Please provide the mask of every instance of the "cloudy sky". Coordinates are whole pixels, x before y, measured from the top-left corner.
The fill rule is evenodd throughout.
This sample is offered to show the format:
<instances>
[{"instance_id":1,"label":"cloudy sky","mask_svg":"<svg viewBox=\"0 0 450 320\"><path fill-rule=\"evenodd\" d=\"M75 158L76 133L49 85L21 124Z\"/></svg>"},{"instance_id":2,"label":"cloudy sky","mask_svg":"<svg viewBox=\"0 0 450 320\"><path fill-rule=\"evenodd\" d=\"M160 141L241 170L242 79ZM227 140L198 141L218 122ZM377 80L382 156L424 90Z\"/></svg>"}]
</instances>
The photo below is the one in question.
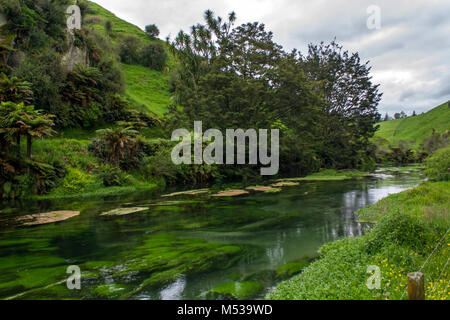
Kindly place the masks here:
<instances>
[{"instance_id":1,"label":"cloudy sky","mask_svg":"<svg viewBox=\"0 0 450 320\"><path fill-rule=\"evenodd\" d=\"M409 114L414 110L418 113L425 112L450 99L450 0L246 0L93 0L118 16L143 28L148 24L156 23L161 31L161 38L174 37L180 29L189 31L190 26L203 21L203 13L207 8L224 17L233 10L237 13L239 23L258 21L265 23L268 29L274 32L275 40L287 50L297 48L304 52L308 43L329 42L336 37L337 41L350 51L358 51L364 60L371 60L373 81L380 84L384 96L379 108L380 112L392 114L403 110ZM369 29L367 21L373 22L373 11L367 10L374 5L380 8L380 29L373 28Z\"/></svg>"}]
</instances>

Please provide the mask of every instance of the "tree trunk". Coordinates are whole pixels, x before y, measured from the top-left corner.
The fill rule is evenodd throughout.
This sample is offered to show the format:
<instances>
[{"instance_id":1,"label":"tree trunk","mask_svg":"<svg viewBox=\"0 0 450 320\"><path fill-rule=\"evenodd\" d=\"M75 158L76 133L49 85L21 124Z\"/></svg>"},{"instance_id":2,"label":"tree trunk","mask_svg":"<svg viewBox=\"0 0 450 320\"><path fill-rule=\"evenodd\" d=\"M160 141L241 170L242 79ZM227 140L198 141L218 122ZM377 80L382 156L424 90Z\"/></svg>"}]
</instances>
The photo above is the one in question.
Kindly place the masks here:
<instances>
[{"instance_id":1,"label":"tree trunk","mask_svg":"<svg viewBox=\"0 0 450 320\"><path fill-rule=\"evenodd\" d=\"M31 155L32 143L32 137L29 135L27 135L27 155L28 159L32 160L31 159Z\"/></svg>"},{"instance_id":2,"label":"tree trunk","mask_svg":"<svg viewBox=\"0 0 450 320\"><path fill-rule=\"evenodd\" d=\"M18 150L17 154L19 159L21 158L21 135L19 134L17 134L16 137L17 150Z\"/></svg>"}]
</instances>

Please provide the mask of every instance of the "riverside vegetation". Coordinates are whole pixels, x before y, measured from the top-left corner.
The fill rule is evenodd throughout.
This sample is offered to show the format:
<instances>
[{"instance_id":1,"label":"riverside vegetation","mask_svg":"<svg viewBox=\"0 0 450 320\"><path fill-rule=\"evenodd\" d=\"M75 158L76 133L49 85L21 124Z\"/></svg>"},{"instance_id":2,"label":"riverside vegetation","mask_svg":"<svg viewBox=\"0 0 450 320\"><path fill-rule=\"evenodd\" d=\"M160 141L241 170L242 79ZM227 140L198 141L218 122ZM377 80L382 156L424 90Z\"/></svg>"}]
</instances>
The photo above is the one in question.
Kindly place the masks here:
<instances>
[{"instance_id":1,"label":"riverside vegetation","mask_svg":"<svg viewBox=\"0 0 450 320\"><path fill-rule=\"evenodd\" d=\"M450 147L439 151L426 161L426 171L431 180L411 190L390 196L359 211L360 219L375 224L369 233L361 237L342 240L327 244L319 250L320 258L304 270L302 274L280 285L268 295L269 299L377 299L400 299L405 297L406 277L408 273L423 270L426 284L426 298L432 300L449 300L448 284L450 277L450 271L444 268L450 259L450 234L447 233L450 227L450 184L449 179L450 157ZM380 266L382 279L380 289L370 291L365 284L369 276L366 268L371 265ZM428 263L424 264L436 248Z\"/></svg>"},{"instance_id":2,"label":"riverside vegetation","mask_svg":"<svg viewBox=\"0 0 450 320\"><path fill-rule=\"evenodd\" d=\"M171 132L178 128L191 128L195 121L202 120L205 127L222 130L229 128L280 130L280 175L303 176L323 169L370 169L374 167L374 147L371 141L380 118L376 108L382 96L370 79L370 67L361 61L357 53L349 53L336 43L311 45L306 56L296 52L285 52L262 23L251 23L235 26L234 12L226 19L217 18L210 10L205 13L205 23L194 26L190 33L180 32L173 41L164 42L156 38L157 26L149 25L146 32L116 17L91 1L79 1L83 19L82 29L69 33L65 27L65 9L72 1L52 1L1 0L0 10L7 17L7 23L1 27L2 42L0 96L2 101L0 195L4 199L19 199L41 196L53 198L95 194L106 195L152 189L158 186L259 180L259 169L257 165L237 166L194 165L175 166L171 161L170 152L174 145L170 140ZM49 120L36 128L32 124L37 118L32 111ZM27 157L22 157L23 137L28 137ZM352 104L336 102L353 100ZM10 109L16 110L14 117Z\"/></svg>"},{"instance_id":3,"label":"riverside vegetation","mask_svg":"<svg viewBox=\"0 0 450 320\"><path fill-rule=\"evenodd\" d=\"M50 298L162 298L182 287L188 292L182 297L240 299L264 297L271 286L298 273L302 274L280 285L266 297L274 299L401 299L406 271L416 271L448 227L448 105L443 105L426 114L406 119L383 122L377 108L382 96L377 85L371 81L369 64L361 61L358 53L348 53L337 42L310 44L306 53L287 52L273 40L273 35L262 23L249 23L237 26L234 12L224 19L205 11L204 24L194 25L189 33L181 31L174 40L160 41L157 26L150 24L144 31L120 19L92 1L78 1L83 17L82 30L67 31L65 10L73 1L0 0L0 10L8 22L0 27L0 224L8 230L11 222L17 230L0 234L1 297L15 299ZM273 181L260 178L258 165L174 165L171 160L171 133L178 128L193 130L192 124L201 119L207 128L280 129L280 174ZM365 172L373 171L377 163L401 164L426 161L428 177L441 182L428 182L411 191L392 196L361 211L361 222L342 221L332 213L348 207L341 198L372 185L372 177ZM17 215L35 213L48 208L78 213L66 223L39 226L26 230L16 225ZM427 298L448 299L444 282L435 282L448 254L448 241L426 266ZM61 285L68 260L81 264L85 289L75 294ZM365 287L367 265L380 265L384 279L382 290L370 291ZM297 248L300 230L331 225L320 240L307 233L303 250ZM377 222L370 234L325 245L316 261L316 250L323 242L362 234L362 222ZM291 240L283 250L296 249L287 257L275 254L281 249L266 243L267 236L277 244L280 230ZM174 188L173 195L150 201L165 188ZM214 187L180 193L180 188L193 185ZM90 242L85 256L75 245ZM335 207L323 207L332 193ZM213 275L226 270L226 278ZM247 262L256 260L262 265L257 267ZM297 212L304 204L306 200L305 212ZM357 204L347 210L362 209ZM271 253L265 261L262 252Z\"/></svg>"}]
</instances>

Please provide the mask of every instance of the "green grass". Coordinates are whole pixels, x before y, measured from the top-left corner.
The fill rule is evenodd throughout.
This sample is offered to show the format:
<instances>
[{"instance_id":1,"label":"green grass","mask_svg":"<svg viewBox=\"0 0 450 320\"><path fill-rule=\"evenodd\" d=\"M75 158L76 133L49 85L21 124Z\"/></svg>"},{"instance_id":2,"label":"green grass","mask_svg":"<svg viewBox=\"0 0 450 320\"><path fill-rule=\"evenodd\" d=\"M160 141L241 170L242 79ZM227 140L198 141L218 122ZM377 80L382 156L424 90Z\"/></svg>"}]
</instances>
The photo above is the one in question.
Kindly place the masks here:
<instances>
[{"instance_id":1,"label":"green grass","mask_svg":"<svg viewBox=\"0 0 450 320\"><path fill-rule=\"evenodd\" d=\"M173 55L167 50L168 56L167 68L163 72L152 70L143 66L120 64L125 75L126 87L126 96L131 100L133 107L141 111L149 111L159 116L167 112L167 106L172 104L171 95L169 91L169 78L168 74L175 64ZM95 29L105 36L110 38L113 44L117 45L121 38L128 36L135 36L139 38L143 44L154 42L160 42L167 48L167 44L163 41L159 39L153 40L149 38L143 30L138 27L119 18L96 3L89 1L89 7L91 12L85 18L86 25ZM105 27L106 21L111 21L112 25L112 30L110 36L107 35Z\"/></svg>"},{"instance_id":2,"label":"green grass","mask_svg":"<svg viewBox=\"0 0 450 320\"><path fill-rule=\"evenodd\" d=\"M144 31L137 26L123 20L119 18L115 15L109 11L92 1L88 1L89 5L90 13L85 17L85 21L89 22L90 25L93 25L95 29L106 35L106 31L105 26L106 21L111 21L112 25L112 36L113 40L118 38L121 36L133 35L145 42L151 41Z\"/></svg>"},{"instance_id":3,"label":"green grass","mask_svg":"<svg viewBox=\"0 0 450 320\"><path fill-rule=\"evenodd\" d=\"M395 194L381 200L375 204L367 207L359 211L360 221L373 223L378 221L381 217L389 214L392 212L407 212L411 215L415 215L421 219L437 224L442 224L446 225L450 224L450 181L443 182L425 183L418 187L398 194Z\"/></svg>"},{"instance_id":4,"label":"green grass","mask_svg":"<svg viewBox=\"0 0 450 320\"><path fill-rule=\"evenodd\" d=\"M92 199L100 197L115 196L120 196L124 195L133 194L139 192L149 191L158 188L158 184L154 183L143 183L136 185L128 186L106 187L100 186L94 182L89 189L90 190L81 193L77 192L72 194L67 194L64 190L56 189L51 193L47 195L39 196L34 196L33 199L42 200L61 200L84 199Z\"/></svg>"},{"instance_id":5,"label":"green grass","mask_svg":"<svg viewBox=\"0 0 450 320\"><path fill-rule=\"evenodd\" d=\"M158 188L160 184L154 181L147 181L143 178L139 176L138 172L130 172L131 177L130 182L125 185L112 187L105 187L102 181L95 173L94 169L100 165L100 161L94 156L88 152L89 139L95 135L95 131L84 131L80 129L70 129L65 131L60 135L69 136L72 138L64 138L58 137L49 139L35 140L32 151L34 159L45 162L52 162L53 159L62 160L67 171L66 176L58 181L58 185L48 194L40 196L34 196L35 199L62 199L85 198L91 198L107 196L115 196L151 190Z\"/></svg>"},{"instance_id":6,"label":"green grass","mask_svg":"<svg viewBox=\"0 0 450 320\"><path fill-rule=\"evenodd\" d=\"M345 239L327 244L319 250L321 258L312 263L302 274L280 284L268 295L266 299L285 300L362 300L385 299L397 300L408 297L405 293L407 273L419 271L436 246L437 249L423 269L426 286L426 298L432 300L450 300L450 294L447 287L450 276L449 270L441 273L450 256L450 234L446 237L441 245L437 246L450 226L449 216L450 200L450 182L429 183L397 195L393 195L360 212L362 219L377 222L372 231L362 237ZM381 273L381 289L370 290L366 285L371 275L367 272L369 266L377 266Z\"/></svg>"},{"instance_id":7,"label":"green grass","mask_svg":"<svg viewBox=\"0 0 450 320\"><path fill-rule=\"evenodd\" d=\"M439 134L445 133L446 131L450 129L450 108L447 102L432 110L425 114L419 115L415 117L409 117L405 119L399 119L380 123L380 128L376 134L376 138L380 138L386 140L391 144L395 144L402 140L412 142L417 146L426 138L431 136L434 129Z\"/></svg>"},{"instance_id":8,"label":"green grass","mask_svg":"<svg viewBox=\"0 0 450 320\"><path fill-rule=\"evenodd\" d=\"M296 178L282 179L279 181L340 181L366 177L368 173L355 170L350 170L340 171L332 169L327 169L301 178Z\"/></svg>"},{"instance_id":9,"label":"green grass","mask_svg":"<svg viewBox=\"0 0 450 320\"><path fill-rule=\"evenodd\" d=\"M171 95L169 91L169 77L160 72L152 70L142 66L136 65L130 65L122 64L122 68L125 73L126 83L126 94L133 104L138 107L143 106L149 111L153 112L158 115L161 116L168 111L167 107L172 104Z\"/></svg>"}]
</instances>

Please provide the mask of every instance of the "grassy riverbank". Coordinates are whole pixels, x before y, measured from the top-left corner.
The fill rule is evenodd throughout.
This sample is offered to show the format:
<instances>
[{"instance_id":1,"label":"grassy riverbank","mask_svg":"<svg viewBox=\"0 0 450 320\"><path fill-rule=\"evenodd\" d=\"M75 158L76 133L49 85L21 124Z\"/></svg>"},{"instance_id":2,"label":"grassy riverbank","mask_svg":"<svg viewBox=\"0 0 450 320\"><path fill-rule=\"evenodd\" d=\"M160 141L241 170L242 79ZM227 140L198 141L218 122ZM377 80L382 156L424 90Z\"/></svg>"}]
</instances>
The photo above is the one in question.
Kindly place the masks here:
<instances>
[{"instance_id":1,"label":"grassy riverbank","mask_svg":"<svg viewBox=\"0 0 450 320\"><path fill-rule=\"evenodd\" d=\"M376 204L363 209L359 213L362 220L376 222L370 233L358 238L346 239L325 245L320 250L321 258L306 268L302 274L278 285L276 289L268 295L268 299L322 299L400 299L404 296L407 274L419 270L436 247L450 226L449 212L450 204L450 182L427 182L416 188L384 199ZM450 256L450 234L444 239L423 269L425 275L427 299L450 299L448 284L450 273L449 269L442 271ZM373 265L378 266L381 271L381 290L369 290L366 285L370 276L367 272L367 267Z\"/></svg>"}]
</instances>

